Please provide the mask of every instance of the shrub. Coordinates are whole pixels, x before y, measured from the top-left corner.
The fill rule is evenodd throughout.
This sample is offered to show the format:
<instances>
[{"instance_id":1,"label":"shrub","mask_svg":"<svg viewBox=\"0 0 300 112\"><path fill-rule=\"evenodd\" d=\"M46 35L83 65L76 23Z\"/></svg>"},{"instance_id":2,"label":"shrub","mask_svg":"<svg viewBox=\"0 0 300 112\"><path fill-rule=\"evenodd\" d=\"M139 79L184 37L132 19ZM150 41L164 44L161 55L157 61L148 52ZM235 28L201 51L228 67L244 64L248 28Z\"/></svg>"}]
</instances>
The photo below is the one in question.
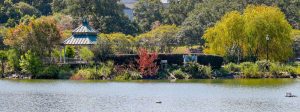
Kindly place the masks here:
<instances>
[{"instance_id":1,"label":"shrub","mask_svg":"<svg viewBox=\"0 0 300 112\"><path fill-rule=\"evenodd\" d=\"M138 80L143 78L141 74L139 72L133 71L129 71L130 76L131 80Z\"/></svg>"},{"instance_id":2,"label":"shrub","mask_svg":"<svg viewBox=\"0 0 300 112\"><path fill-rule=\"evenodd\" d=\"M60 70L58 74L58 79L68 79L72 76L73 72L74 71L68 70L63 70L65 69L61 70Z\"/></svg>"},{"instance_id":3,"label":"shrub","mask_svg":"<svg viewBox=\"0 0 300 112\"><path fill-rule=\"evenodd\" d=\"M92 79L96 80L94 79L98 79L100 78L99 74L97 74L95 69L89 68L85 69L81 69L69 79L74 80L87 80Z\"/></svg>"},{"instance_id":4,"label":"shrub","mask_svg":"<svg viewBox=\"0 0 300 112\"><path fill-rule=\"evenodd\" d=\"M241 72L241 67L239 65L232 63L230 63L224 66L224 70L225 70L231 73L240 72Z\"/></svg>"},{"instance_id":5,"label":"shrub","mask_svg":"<svg viewBox=\"0 0 300 112\"><path fill-rule=\"evenodd\" d=\"M211 67L198 64L199 63L190 63L186 64L186 65L182 67L182 70L192 76L192 78L201 79L211 78L211 75L212 71Z\"/></svg>"},{"instance_id":6,"label":"shrub","mask_svg":"<svg viewBox=\"0 0 300 112\"><path fill-rule=\"evenodd\" d=\"M116 76L115 79L118 80L136 80L141 79L143 78L141 74L140 73L135 67L134 69L134 65L128 64L130 65L117 65L114 67L114 71Z\"/></svg>"},{"instance_id":7,"label":"shrub","mask_svg":"<svg viewBox=\"0 0 300 112\"><path fill-rule=\"evenodd\" d=\"M295 75L297 71L297 69L295 67L287 65L285 65L278 63L272 63L271 66L270 71L272 74L274 78L288 78L292 75Z\"/></svg>"},{"instance_id":8,"label":"shrub","mask_svg":"<svg viewBox=\"0 0 300 112\"><path fill-rule=\"evenodd\" d=\"M295 69L295 74L299 76L300 76L300 67L298 66L296 66Z\"/></svg>"},{"instance_id":9,"label":"shrub","mask_svg":"<svg viewBox=\"0 0 300 112\"><path fill-rule=\"evenodd\" d=\"M241 71L244 78L260 78L264 76L260 76L263 74L260 74L258 68L256 64L251 62L243 62L245 63L241 63Z\"/></svg>"},{"instance_id":10,"label":"shrub","mask_svg":"<svg viewBox=\"0 0 300 112\"><path fill-rule=\"evenodd\" d=\"M123 74L117 74L117 77L116 75L115 80L130 80L131 78L130 79L130 74L126 71L126 72L121 73Z\"/></svg>"},{"instance_id":11,"label":"shrub","mask_svg":"<svg viewBox=\"0 0 300 112\"><path fill-rule=\"evenodd\" d=\"M33 75L37 75L39 71L40 71L42 67L42 63L38 56L34 53L32 53L29 49L29 51L25 53L25 54L21 56L20 63L19 63L23 73Z\"/></svg>"},{"instance_id":12,"label":"shrub","mask_svg":"<svg viewBox=\"0 0 300 112\"><path fill-rule=\"evenodd\" d=\"M54 65L49 65L51 66L45 67L42 69L41 68L42 71L38 73L38 76L37 74L36 78L41 79L57 79L58 77L59 72L60 70L58 66Z\"/></svg>"},{"instance_id":13,"label":"shrub","mask_svg":"<svg viewBox=\"0 0 300 112\"><path fill-rule=\"evenodd\" d=\"M149 52L145 49L141 48L141 50L140 48L138 53L139 57L139 60L138 58L137 62L139 66L139 69L143 78L152 78L156 76L158 71L158 67L155 61L157 60L157 56L158 56L156 52L152 53L147 53Z\"/></svg>"},{"instance_id":14,"label":"shrub","mask_svg":"<svg viewBox=\"0 0 300 112\"><path fill-rule=\"evenodd\" d=\"M171 73L175 78L180 79L189 79L190 77L190 75L189 75L181 70L182 69L178 69L176 70L175 70Z\"/></svg>"},{"instance_id":15,"label":"shrub","mask_svg":"<svg viewBox=\"0 0 300 112\"><path fill-rule=\"evenodd\" d=\"M113 78L112 73L114 69L114 62L112 61L108 61L105 63L101 63L99 68L98 71L98 75L99 73L102 77L103 75L103 78L108 79L112 79Z\"/></svg>"},{"instance_id":16,"label":"shrub","mask_svg":"<svg viewBox=\"0 0 300 112\"><path fill-rule=\"evenodd\" d=\"M65 51L65 53L66 51L65 56L69 58L74 58L75 56L75 47L73 46L66 46Z\"/></svg>"},{"instance_id":17,"label":"shrub","mask_svg":"<svg viewBox=\"0 0 300 112\"><path fill-rule=\"evenodd\" d=\"M82 47L79 51L79 56L84 60L88 62L91 62L92 61L94 57L94 53L87 47Z\"/></svg>"},{"instance_id":18,"label":"shrub","mask_svg":"<svg viewBox=\"0 0 300 112\"><path fill-rule=\"evenodd\" d=\"M262 61L257 61L256 63L258 67L258 70L261 72L269 72L271 64L271 62L264 60Z\"/></svg>"}]
</instances>

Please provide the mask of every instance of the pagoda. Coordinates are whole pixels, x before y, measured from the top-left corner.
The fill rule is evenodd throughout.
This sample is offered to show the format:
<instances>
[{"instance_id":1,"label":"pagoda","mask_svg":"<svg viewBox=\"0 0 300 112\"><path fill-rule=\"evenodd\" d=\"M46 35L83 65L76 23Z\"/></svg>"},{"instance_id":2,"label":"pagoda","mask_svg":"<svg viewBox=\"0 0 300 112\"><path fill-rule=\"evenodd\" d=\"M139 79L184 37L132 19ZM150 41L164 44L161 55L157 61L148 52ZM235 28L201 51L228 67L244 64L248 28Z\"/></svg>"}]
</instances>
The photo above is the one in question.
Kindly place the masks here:
<instances>
[{"instance_id":1,"label":"pagoda","mask_svg":"<svg viewBox=\"0 0 300 112\"><path fill-rule=\"evenodd\" d=\"M88 21L86 20L88 19L83 19L82 24L74 30L72 32L72 36L67 39L63 42L63 45L72 45L77 46L92 45L96 44L97 40L97 36L98 32L93 28L90 26Z\"/></svg>"},{"instance_id":2,"label":"pagoda","mask_svg":"<svg viewBox=\"0 0 300 112\"><path fill-rule=\"evenodd\" d=\"M66 46L76 46L77 48L81 46L84 46L91 47L91 46L96 44L97 42L97 37L98 33L95 29L90 26L88 21L87 19L83 19L82 24L78 27L72 31L72 36L65 40L64 40L62 44L64 48L63 47L64 51L63 58L63 63L66 63L66 53L65 55L66 50ZM60 59L62 63L62 58L60 58Z\"/></svg>"}]
</instances>

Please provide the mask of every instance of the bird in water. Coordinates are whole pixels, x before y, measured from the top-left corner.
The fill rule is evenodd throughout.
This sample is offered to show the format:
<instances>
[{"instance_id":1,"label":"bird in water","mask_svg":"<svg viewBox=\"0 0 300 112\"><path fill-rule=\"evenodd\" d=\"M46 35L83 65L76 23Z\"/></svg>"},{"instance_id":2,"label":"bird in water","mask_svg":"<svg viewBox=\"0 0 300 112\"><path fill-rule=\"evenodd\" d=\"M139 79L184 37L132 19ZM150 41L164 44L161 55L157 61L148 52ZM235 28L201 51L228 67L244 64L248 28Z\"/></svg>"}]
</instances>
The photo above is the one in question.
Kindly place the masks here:
<instances>
[{"instance_id":1,"label":"bird in water","mask_svg":"<svg viewBox=\"0 0 300 112\"><path fill-rule=\"evenodd\" d=\"M291 92L287 92L285 97L297 97L297 96L292 94Z\"/></svg>"},{"instance_id":2,"label":"bird in water","mask_svg":"<svg viewBox=\"0 0 300 112\"><path fill-rule=\"evenodd\" d=\"M162 102L163 101L159 101L155 103L161 104Z\"/></svg>"}]
</instances>

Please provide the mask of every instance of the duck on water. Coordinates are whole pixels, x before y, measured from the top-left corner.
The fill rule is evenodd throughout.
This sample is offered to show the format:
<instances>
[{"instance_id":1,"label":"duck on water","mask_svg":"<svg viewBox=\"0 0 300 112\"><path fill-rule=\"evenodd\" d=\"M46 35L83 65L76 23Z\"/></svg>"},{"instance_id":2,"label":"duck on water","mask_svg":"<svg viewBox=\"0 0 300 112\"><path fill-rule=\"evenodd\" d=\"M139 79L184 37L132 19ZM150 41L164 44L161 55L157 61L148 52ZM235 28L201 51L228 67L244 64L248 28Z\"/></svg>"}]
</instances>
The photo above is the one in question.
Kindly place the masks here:
<instances>
[{"instance_id":1,"label":"duck on water","mask_svg":"<svg viewBox=\"0 0 300 112\"><path fill-rule=\"evenodd\" d=\"M285 97L297 97L297 96L292 94L291 92L287 92Z\"/></svg>"}]
</instances>

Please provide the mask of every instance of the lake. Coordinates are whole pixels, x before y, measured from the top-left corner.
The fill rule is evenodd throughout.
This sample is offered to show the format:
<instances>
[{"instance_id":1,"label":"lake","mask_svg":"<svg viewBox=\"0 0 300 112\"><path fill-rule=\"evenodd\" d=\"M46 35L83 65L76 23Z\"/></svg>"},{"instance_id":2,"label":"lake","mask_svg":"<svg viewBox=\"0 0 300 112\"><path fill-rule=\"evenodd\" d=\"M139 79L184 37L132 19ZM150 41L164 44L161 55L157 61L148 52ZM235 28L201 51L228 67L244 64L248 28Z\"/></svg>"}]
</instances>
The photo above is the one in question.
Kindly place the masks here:
<instances>
[{"instance_id":1,"label":"lake","mask_svg":"<svg viewBox=\"0 0 300 112\"><path fill-rule=\"evenodd\" d=\"M57 80L0 80L0 111L9 112L300 112L300 80L298 79L245 79L241 80L200 80L178 81L174 82L166 81L134 81L126 82L92 81L79 81ZM299 97L289 98L285 97L286 92L291 92Z\"/></svg>"}]
</instances>

